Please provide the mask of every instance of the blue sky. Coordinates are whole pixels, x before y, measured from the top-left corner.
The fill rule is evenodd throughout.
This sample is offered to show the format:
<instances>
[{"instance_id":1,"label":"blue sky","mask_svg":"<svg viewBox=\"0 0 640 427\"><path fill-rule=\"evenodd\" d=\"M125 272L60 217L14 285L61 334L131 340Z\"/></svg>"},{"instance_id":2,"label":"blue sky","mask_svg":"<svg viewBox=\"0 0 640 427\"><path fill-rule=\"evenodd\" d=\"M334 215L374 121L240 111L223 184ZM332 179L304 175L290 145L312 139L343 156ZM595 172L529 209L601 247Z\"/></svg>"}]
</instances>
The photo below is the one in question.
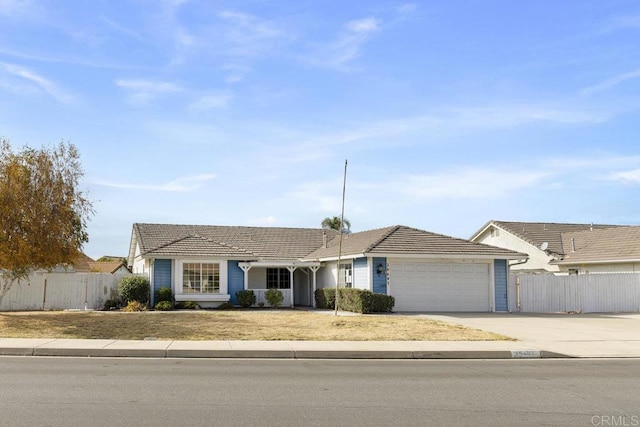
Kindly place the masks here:
<instances>
[{"instance_id":1,"label":"blue sky","mask_svg":"<svg viewBox=\"0 0 640 427\"><path fill-rule=\"evenodd\" d=\"M86 173L84 185L95 202L96 214L88 227L91 240L84 249L91 256L126 255L133 222L145 222L302 227L317 227L325 216L339 215L344 161L349 160L345 214L355 231L400 224L467 238L490 219L531 221L640 224L637 200L640 188L640 5L636 0L495 1L274 1L134 0L128 1L0 0L0 134L16 145L43 146L66 140L78 146Z\"/></svg>"}]
</instances>

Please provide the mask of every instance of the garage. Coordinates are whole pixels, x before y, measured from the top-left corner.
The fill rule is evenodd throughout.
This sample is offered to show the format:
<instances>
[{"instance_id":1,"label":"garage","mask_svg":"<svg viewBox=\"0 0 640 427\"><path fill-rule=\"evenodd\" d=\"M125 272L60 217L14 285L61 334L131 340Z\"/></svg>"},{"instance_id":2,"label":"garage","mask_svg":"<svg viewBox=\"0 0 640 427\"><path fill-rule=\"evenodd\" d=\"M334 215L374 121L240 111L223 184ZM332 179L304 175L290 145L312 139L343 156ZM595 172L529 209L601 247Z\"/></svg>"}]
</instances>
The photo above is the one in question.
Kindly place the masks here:
<instances>
[{"instance_id":1,"label":"garage","mask_svg":"<svg viewBox=\"0 0 640 427\"><path fill-rule=\"evenodd\" d=\"M481 262L428 262L420 260L389 259L388 267L389 275L389 293L396 298L394 311L449 311L486 312L491 311L490 272L490 264Z\"/></svg>"}]
</instances>

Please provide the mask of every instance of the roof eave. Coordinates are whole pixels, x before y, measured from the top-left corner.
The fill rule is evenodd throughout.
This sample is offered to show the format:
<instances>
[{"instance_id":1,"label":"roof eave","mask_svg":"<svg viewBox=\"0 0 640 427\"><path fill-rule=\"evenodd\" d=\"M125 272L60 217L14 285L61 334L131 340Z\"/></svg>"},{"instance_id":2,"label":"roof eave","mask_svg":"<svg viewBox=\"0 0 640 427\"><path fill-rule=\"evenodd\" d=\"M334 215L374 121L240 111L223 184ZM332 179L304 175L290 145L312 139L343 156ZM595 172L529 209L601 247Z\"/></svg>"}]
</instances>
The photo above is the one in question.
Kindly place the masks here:
<instances>
[{"instance_id":1,"label":"roof eave","mask_svg":"<svg viewBox=\"0 0 640 427\"><path fill-rule=\"evenodd\" d=\"M471 241L475 241L474 240L481 235L487 230L488 230L490 226L497 226L494 224L494 220L490 220L478 231L468 239Z\"/></svg>"},{"instance_id":2,"label":"roof eave","mask_svg":"<svg viewBox=\"0 0 640 427\"><path fill-rule=\"evenodd\" d=\"M559 260L550 262L549 264L558 265L575 265L598 264L608 264L631 263L640 263L640 258L631 258L627 259L592 260Z\"/></svg>"},{"instance_id":3,"label":"roof eave","mask_svg":"<svg viewBox=\"0 0 640 427\"><path fill-rule=\"evenodd\" d=\"M448 259L487 259L485 260L498 259L515 260L528 259L528 255L516 253L512 254L484 254L462 253L458 254L426 253L419 254L411 253L369 253L362 254L365 256L391 258L414 258L425 259L429 258Z\"/></svg>"}]
</instances>

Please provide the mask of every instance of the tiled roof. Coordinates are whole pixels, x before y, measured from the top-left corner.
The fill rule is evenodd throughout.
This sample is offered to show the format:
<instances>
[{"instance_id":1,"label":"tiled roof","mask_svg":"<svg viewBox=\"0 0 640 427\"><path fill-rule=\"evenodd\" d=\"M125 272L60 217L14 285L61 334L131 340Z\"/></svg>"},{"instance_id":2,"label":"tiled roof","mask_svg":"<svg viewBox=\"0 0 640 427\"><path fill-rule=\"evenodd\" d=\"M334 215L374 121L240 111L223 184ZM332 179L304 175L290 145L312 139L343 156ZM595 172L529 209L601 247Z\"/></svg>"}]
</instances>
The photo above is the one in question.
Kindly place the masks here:
<instances>
[{"instance_id":1,"label":"tiled roof","mask_svg":"<svg viewBox=\"0 0 640 427\"><path fill-rule=\"evenodd\" d=\"M600 262L631 261L636 261L640 260L640 226L626 226L599 230L563 233L562 235L563 245L566 251L564 258L554 263L558 264L576 264ZM575 251L572 250L575 243Z\"/></svg>"},{"instance_id":2,"label":"tiled roof","mask_svg":"<svg viewBox=\"0 0 640 427\"><path fill-rule=\"evenodd\" d=\"M589 224L546 223L540 222L518 222L496 221L491 221L486 225L493 224L515 235L521 239L539 248L544 242L548 243L547 251L558 254L562 254L566 253L566 247L563 249L562 233L583 231L612 228L613 227L619 227L615 225Z\"/></svg>"},{"instance_id":3,"label":"tiled roof","mask_svg":"<svg viewBox=\"0 0 640 427\"><path fill-rule=\"evenodd\" d=\"M80 253L79 255L73 263L71 267L72 267L73 271L78 272L89 272L90 270L90 263L95 261L84 253Z\"/></svg>"},{"instance_id":4,"label":"tiled roof","mask_svg":"<svg viewBox=\"0 0 640 427\"><path fill-rule=\"evenodd\" d=\"M214 226L198 225L144 224L136 223L134 227L142 255L167 256L183 256L214 255L226 257L233 257L263 259L300 259L317 248L322 246L324 229L266 227ZM327 230L329 240L337 234L333 231Z\"/></svg>"},{"instance_id":5,"label":"tiled roof","mask_svg":"<svg viewBox=\"0 0 640 427\"><path fill-rule=\"evenodd\" d=\"M467 240L429 232L405 226L398 225L389 227L350 234L343 236L342 254L346 256L365 253L369 254L406 255L436 255L503 256L510 257L527 256L510 250L472 242ZM320 259L337 257L339 250L339 238L335 237L325 248L320 248L308 255L305 259Z\"/></svg>"},{"instance_id":6,"label":"tiled roof","mask_svg":"<svg viewBox=\"0 0 640 427\"><path fill-rule=\"evenodd\" d=\"M105 273L113 273L125 264L121 262L88 262L90 272Z\"/></svg>"}]
</instances>

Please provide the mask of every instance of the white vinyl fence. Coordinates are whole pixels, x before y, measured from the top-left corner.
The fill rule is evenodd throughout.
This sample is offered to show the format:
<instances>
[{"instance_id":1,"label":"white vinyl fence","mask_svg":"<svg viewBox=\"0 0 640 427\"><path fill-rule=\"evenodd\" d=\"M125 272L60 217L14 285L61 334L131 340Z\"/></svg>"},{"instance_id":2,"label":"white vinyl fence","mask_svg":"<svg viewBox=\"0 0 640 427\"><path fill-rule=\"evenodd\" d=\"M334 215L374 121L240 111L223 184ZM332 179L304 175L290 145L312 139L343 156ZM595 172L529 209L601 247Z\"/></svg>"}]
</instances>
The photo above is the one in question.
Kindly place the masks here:
<instances>
[{"instance_id":1,"label":"white vinyl fence","mask_svg":"<svg viewBox=\"0 0 640 427\"><path fill-rule=\"evenodd\" d=\"M122 277L132 275L128 273L33 273L28 279L14 284L0 303L0 311L60 310L67 309L102 309L106 300L116 298L118 283Z\"/></svg>"},{"instance_id":2,"label":"white vinyl fence","mask_svg":"<svg viewBox=\"0 0 640 427\"><path fill-rule=\"evenodd\" d=\"M510 311L538 313L564 312L640 312L640 273L623 273L593 274L559 276L550 274L530 275L511 275L509 282L509 306Z\"/></svg>"}]
</instances>

